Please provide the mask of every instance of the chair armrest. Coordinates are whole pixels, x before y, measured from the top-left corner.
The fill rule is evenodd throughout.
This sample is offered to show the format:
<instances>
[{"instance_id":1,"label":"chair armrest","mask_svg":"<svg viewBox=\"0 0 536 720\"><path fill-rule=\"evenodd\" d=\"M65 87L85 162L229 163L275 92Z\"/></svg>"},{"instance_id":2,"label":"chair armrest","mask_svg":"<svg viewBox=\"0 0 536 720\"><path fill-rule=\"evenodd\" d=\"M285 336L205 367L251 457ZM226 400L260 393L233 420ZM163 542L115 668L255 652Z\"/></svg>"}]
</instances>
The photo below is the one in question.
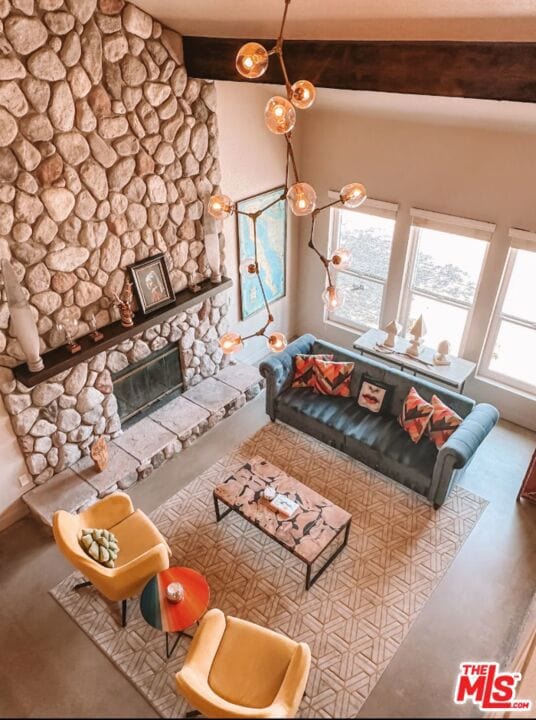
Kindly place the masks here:
<instances>
[{"instance_id":1,"label":"chair armrest","mask_svg":"<svg viewBox=\"0 0 536 720\"><path fill-rule=\"evenodd\" d=\"M163 543L159 543L127 563L107 571L111 574L101 582L95 584L107 598L113 601L118 601L135 596L141 591L148 580L157 573L169 567L169 557L167 548Z\"/></svg>"},{"instance_id":2,"label":"chair armrest","mask_svg":"<svg viewBox=\"0 0 536 720\"><path fill-rule=\"evenodd\" d=\"M454 469L462 468L469 462L480 445L499 420L499 413L495 407L484 402L476 406L440 449L438 455L452 455L454 459Z\"/></svg>"},{"instance_id":3,"label":"chair armrest","mask_svg":"<svg viewBox=\"0 0 536 720\"><path fill-rule=\"evenodd\" d=\"M298 354L309 354L316 339L312 334L306 334L289 344L286 350L276 355L271 356L260 363L259 368L261 373L266 380L266 409L271 418L275 420L275 401L277 396L293 376L294 364L294 357Z\"/></svg>"},{"instance_id":4,"label":"chair armrest","mask_svg":"<svg viewBox=\"0 0 536 720\"><path fill-rule=\"evenodd\" d=\"M231 703L215 693L210 686L206 676L186 665L176 675L176 681L178 690L195 709L207 718L249 718L253 720L261 718L280 718L285 717L285 707L277 703L264 708L252 708Z\"/></svg>"},{"instance_id":5,"label":"chair armrest","mask_svg":"<svg viewBox=\"0 0 536 720\"><path fill-rule=\"evenodd\" d=\"M309 675L311 660L311 652L309 646L304 643L300 643L296 649L287 670L279 691L275 699L274 703L285 709L283 717L293 717L297 712L304 693Z\"/></svg>"},{"instance_id":6,"label":"chair armrest","mask_svg":"<svg viewBox=\"0 0 536 720\"><path fill-rule=\"evenodd\" d=\"M124 493L118 492L107 496L97 502L92 506L79 514L80 522L80 527L92 527L109 529L123 520L135 511L130 497Z\"/></svg>"},{"instance_id":7,"label":"chair armrest","mask_svg":"<svg viewBox=\"0 0 536 720\"><path fill-rule=\"evenodd\" d=\"M196 672L208 678L213 662L215 656L217 652L226 629L226 621L224 613L216 607L205 613L190 645L184 666L190 668Z\"/></svg>"}]
</instances>

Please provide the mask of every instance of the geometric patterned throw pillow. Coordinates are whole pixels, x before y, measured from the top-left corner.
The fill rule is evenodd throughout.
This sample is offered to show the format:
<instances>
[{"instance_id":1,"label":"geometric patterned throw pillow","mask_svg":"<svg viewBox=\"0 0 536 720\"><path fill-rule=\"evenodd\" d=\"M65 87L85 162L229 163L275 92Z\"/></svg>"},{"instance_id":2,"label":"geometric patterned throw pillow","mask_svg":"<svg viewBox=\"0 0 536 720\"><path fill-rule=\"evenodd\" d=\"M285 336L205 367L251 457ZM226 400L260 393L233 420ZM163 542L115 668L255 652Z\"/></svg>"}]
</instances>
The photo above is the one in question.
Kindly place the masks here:
<instances>
[{"instance_id":1,"label":"geometric patterned throw pillow","mask_svg":"<svg viewBox=\"0 0 536 720\"><path fill-rule=\"evenodd\" d=\"M420 396L413 386L404 401L403 407L398 419L399 423L409 435L411 440L415 443L419 442L423 435L434 411L434 407Z\"/></svg>"},{"instance_id":2,"label":"geometric patterned throw pillow","mask_svg":"<svg viewBox=\"0 0 536 720\"><path fill-rule=\"evenodd\" d=\"M333 354L304 355L300 354L295 356L294 361L294 374L291 387L302 388L309 387L316 390L316 378L314 370L315 361L319 359L324 360L333 360Z\"/></svg>"},{"instance_id":3,"label":"geometric patterned throw pillow","mask_svg":"<svg viewBox=\"0 0 536 720\"><path fill-rule=\"evenodd\" d=\"M314 365L314 371L316 378L316 389L320 394L343 397L350 397L350 385L355 364L352 362L335 362L327 360L326 361L318 359Z\"/></svg>"},{"instance_id":4,"label":"geometric patterned throw pillow","mask_svg":"<svg viewBox=\"0 0 536 720\"><path fill-rule=\"evenodd\" d=\"M113 568L117 559L119 551L119 544L114 534L105 529L98 529L90 528L80 530L79 543L84 551L97 562L109 568Z\"/></svg>"},{"instance_id":5,"label":"geometric patterned throw pillow","mask_svg":"<svg viewBox=\"0 0 536 720\"><path fill-rule=\"evenodd\" d=\"M462 418L441 401L435 394L432 398L433 412L427 431L429 437L434 443L438 449L442 447L448 439L462 423Z\"/></svg>"}]
</instances>

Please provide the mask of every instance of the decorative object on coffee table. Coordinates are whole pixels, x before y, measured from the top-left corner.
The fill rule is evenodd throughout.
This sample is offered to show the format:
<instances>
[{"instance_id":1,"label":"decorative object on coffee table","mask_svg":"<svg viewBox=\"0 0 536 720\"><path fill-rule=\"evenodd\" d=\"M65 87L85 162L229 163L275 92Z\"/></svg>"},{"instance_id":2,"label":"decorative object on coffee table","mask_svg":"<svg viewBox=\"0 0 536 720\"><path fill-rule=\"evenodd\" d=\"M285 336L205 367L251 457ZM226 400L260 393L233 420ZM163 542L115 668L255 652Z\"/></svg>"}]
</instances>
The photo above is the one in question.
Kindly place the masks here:
<instances>
[{"instance_id":1,"label":"decorative object on coffee table","mask_svg":"<svg viewBox=\"0 0 536 720\"><path fill-rule=\"evenodd\" d=\"M128 267L135 287L138 300L141 309L144 314L149 313L174 301L174 294L166 263L164 253L159 253Z\"/></svg>"},{"instance_id":2,"label":"decorative object on coffee table","mask_svg":"<svg viewBox=\"0 0 536 720\"><path fill-rule=\"evenodd\" d=\"M423 338L426 334L427 329L422 315L417 319L413 324L409 331L413 338L410 342L410 344L406 351L407 354L415 357L419 356L423 342Z\"/></svg>"},{"instance_id":3,"label":"decorative object on coffee table","mask_svg":"<svg viewBox=\"0 0 536 720\"><path fill-rule=\"evenodd\" d=\"M535 450L520 488L517 498L517 502L522 498L536 503L536 450Z\"/></svg>"},{"instance_id":4,"label":"decorative object on coffee table","mask_svg":"<svg viewBox=\"0 0 536 720\"><path fill-rule=\"evenodd\" d=\"M94 315L91 315L88 319L88 323L90 330L89 336L94 343L98 342L103 339L104 335L97 328L96 320Z\"/></svg>"},{"instance_id":5,"label":"decorative object on coffee table","mask_svg":"<svg viewBox=\"0 0 536 720\"><path fill-rule=\"evenodd\" d=\"M221 520L233 510L288 550L306 564L307 568L305 585L306 591L313 585L347 544L352 519L350 514L261 457L257 455L216 486L213 492L214 503L217 521ZM279 495L285 495L300 506L290 518L274 510L264 495L264 490L273 484ZM323 559L322 564L313 575L312 570L314 564L333 542L343 534L343 540L327 559ZM224 512L220 512L219 501L229 508Z\"/></svg>"},{"instance_id":6,"label":"decorative object on coffee table","mask_svg":"<svg viewBox=\"0 0 536 720\"><path fill-rule=\"evenodd\" d=\"M121 321L121 325L126 328L130 328L134 325L132 303L133 298L132 291L132 282L127 282L121 296L120 296L115 293L115 304L119 309Z\"/></svg>"},{"instance_id":7,"label":"decorative object on coffee table","mask_svg":"<svg viewBox=\"0 0 536 720\"><path fill-rule=\"evenodd\" d=\"M154 628L165 632L166 640L166 658L170 658L181 637L185 636L191 639L194 636L184 631L198 622L209 606L210 590L206 579L198 572L190 568L174 566L160 572L148 581L141 595L140 602L141 613L146 622ZM181 584L183 591L183 598L178 600L170 600L167 594L169 586ZM169 634L178 633L174 642L170 648Z\"/></svg>"},{"instance_id":8,"label":"decorative object on coffee table","mask_svg":"<svg viewBox=\"0 0 536 720\"><path fill-rule=\"evenodd\" d=\"M384 347L395 348L396 339L401 329L401 325L395 320L393 320L387 324L384 329L387 334L387 336L383 343Z\"/></svg>"},{"instance_id":9,"label":"decorative object on coffee table","mask_svg":"<svg viewBox=\"0 0 536 720\"><path fill-rule=\"evenodd\" d=\"M437 352L434 356L433 361L435 365L442 366L446 366L451 364L451 361L448 355L450 351L450 344L447 340L443 340L439 342L437 348Z\"/></svg>"},{"instance_id":10,"label":"decorative object on coffee table","mask_svg":"<svg viewBox=\"0 0 536 720\"><path fill-rule=\"evenodd\" d=\"M91 446L90 455L94 462L98 472L102 472L107 468L109 460L109 455L108 446L104 437L100 436Z\"/></svg>"},{"instance_id":11,"label":"decorative object on coffee table","mask_svg":"<svg viewBox=\"0 0 536 720\"><path fill-rule=\"evenodd\" d=\"M36 323L26 296L18 281L12 266L7 259L2 259L2 273L4 285L11 321L11 331L18 341L26 358L28 367L31 372L39 372L45 367L39 352L40 348L39 339Z\"/></svg>"}]
</instances>

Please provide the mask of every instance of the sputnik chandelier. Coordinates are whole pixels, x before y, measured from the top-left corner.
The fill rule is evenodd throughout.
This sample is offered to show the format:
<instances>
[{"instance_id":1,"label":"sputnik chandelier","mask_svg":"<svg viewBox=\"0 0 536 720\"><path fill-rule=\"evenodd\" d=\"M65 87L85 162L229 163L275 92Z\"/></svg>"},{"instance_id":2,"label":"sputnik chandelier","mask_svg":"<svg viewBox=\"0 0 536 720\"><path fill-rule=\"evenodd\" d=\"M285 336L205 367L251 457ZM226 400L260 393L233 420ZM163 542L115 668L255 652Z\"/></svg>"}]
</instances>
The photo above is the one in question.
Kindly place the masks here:
<instances>
[{"instance_id":1,"label":"sputnik chandelier","mask_svg":"<svg viewBox=\"0 0 536 720\"><path fill-rule=\"evenodd\" d=\"M224 220L232 214L247 216L253 225L254 257L241 262L240 273L256 275L267 315L266 323L257 331L244 337L235 332L229 332L220 337L220 347L226 355L242 350L244 341L256 336L265 337L270 351L279 352L285 349L287 342L285 335L279 332L268 332L274 320L267 298L260 271L257 246L257 223L260 216L276 204L286 198L293 214L299 217L311 215L311 225L308 245L317 255L325 268L327 284L321 298L329 311L334 311L343 303L333 281L332 271L341 270L349 264L350 252L343 248L336 249L332 257L328 258L319 251L314 242L315 225L319 213L340 203L349 208L358 208L366 200L366 188L361 184L353 181L342 188L337 199L317 208L317 196L313 186L300 180L292 143L292 132L296 123L296 109L305 110L312 106L316 97L316 90L313 84L307 80L298 80L291 85L285 63L283 49L284 40L283 36L290 0L284 0L285 4L279 35L273 48L269 51L257 42L248 42L241 47L236 58L236 69L244 78L257 79L267 71L270 56L277 55L285 84L287 98L278 95L269 99L265 107L264 116L266 126L272 133L284 136L286 143L286 174L283 195L253 213L239 210L228 195L218 194L211 196L208 205L208 213L217 220ZM293 184L289 184L291 170L294 180Z\"/></svg>"}]
</instances>

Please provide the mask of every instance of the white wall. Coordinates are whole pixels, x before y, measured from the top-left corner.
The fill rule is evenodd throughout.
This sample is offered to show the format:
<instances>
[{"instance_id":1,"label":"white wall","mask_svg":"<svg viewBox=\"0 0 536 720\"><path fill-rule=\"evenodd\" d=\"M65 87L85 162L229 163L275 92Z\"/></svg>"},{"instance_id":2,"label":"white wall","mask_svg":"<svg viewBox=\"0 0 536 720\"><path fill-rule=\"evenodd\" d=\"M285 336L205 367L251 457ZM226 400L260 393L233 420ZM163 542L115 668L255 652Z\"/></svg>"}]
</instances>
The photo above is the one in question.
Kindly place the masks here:
<instances>
[{"instance_id":1,"label":"white wall","mask_svg":"<svg viewBox=\"0 0 536 720\"><path fill-rule=\"evenodd\" d=\"M472 337L466 355L476 361L481 349L507 251L507 233L510 226L531 230L536 230L536 204L534 200L534 185L536 177L536 135L525 132L508 132L474 127L441 125L441 120L420 122L418 112L413 120L392 116L371 116L346 108L332 109L320 107L308 113L301 125L301 171L303 178L316 188L321 203L327 202L328 189L336 189L353 180L366 184L370 198L400 203L392 260L392 266L400 280L409 228L409 208L416 207L496 223L497 227L488 255L483 279L475 305L476 335ZM298 329L300 334L307 331L350 348L357 334L324 323L320 295L324 286L324 273L319 261L306 246L308 223L302 223L300 236ZM536 430L536 401L475 379L466 385L466 392L476 399L495 403L505 418ZM320 249L328 249L328 212L320 214L316 238Z\"/></svg>"},{"instance_id":2,"label":"white wall","mask_svg":"<svg viewBox=\"0 0 536 720\"><path fill-rule=\"evenodd\" d=\"M12 427L10 418L5 408L2 398L0 396L0 462L1 466L0 481L0 531L14 522L27 513L27 507L19 497L33 486L30 484L21 488L18 480L19 476L28 473Z\"/></svg>"},{"instance_id":3,"label":"white wall","mask_svg":"<svg viewBox=\"0 0 536 720\"><path fill-rule=\"evenodd\" d=\"M217 82L217 111L219 130L219 145L222 174L221 191L236 201L275 187L285 183L286 154L284 138L273 135L265 127L263 113L266 102L274 93L273 88L261 85L229 82ZM239 283L236 226L236 217L232 216L224 221L223 228L226 240L225 250L227 273L234 281L230 319L230 328L244 335L254 332L267 320L264 311L242 322L239 319ZM275 320L270 329L282 331L290 338L295 331L294 293L298 245L294 232L294 224L290 217L287 232L287 296L271 305ZM245 343L244 350L235 357L246 362L254 362L267 354L266 341L262 338L253 338Z\"/></svg>"}]
</instances>

